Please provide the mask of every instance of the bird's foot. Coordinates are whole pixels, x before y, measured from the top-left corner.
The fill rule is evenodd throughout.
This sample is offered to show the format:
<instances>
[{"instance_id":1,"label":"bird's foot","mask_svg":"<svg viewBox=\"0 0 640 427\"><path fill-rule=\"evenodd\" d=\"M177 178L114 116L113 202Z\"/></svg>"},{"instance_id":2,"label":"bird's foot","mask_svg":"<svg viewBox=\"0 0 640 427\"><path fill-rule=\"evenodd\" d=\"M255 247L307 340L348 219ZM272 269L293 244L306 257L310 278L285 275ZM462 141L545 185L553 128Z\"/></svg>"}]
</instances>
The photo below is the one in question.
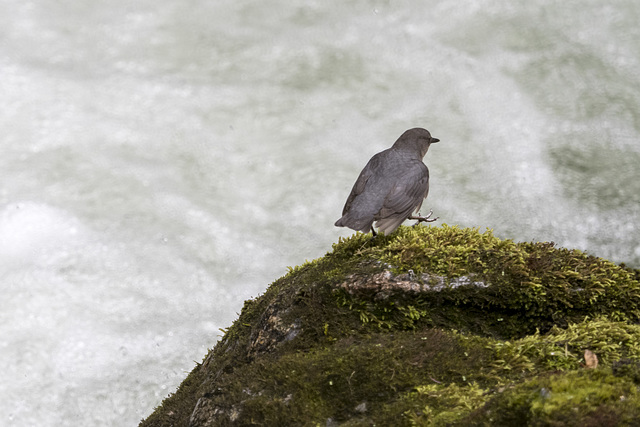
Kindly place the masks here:
<instances>
[{"instance_id":1,"label":"bird's foot","mask_svg":"<svg viewBox=\"0 0 640 427\"><path fill-rule=\"evenodd\" d=\"M439 217L431 218L430 218L434 211L430 210L429 214L425 216L420 216L419 212L417 216L411 215L408 219L412 220L416 220L418 221L414 226L418 225L422 222L432 222L436 221Z\"/></svg>"}]
</instances>

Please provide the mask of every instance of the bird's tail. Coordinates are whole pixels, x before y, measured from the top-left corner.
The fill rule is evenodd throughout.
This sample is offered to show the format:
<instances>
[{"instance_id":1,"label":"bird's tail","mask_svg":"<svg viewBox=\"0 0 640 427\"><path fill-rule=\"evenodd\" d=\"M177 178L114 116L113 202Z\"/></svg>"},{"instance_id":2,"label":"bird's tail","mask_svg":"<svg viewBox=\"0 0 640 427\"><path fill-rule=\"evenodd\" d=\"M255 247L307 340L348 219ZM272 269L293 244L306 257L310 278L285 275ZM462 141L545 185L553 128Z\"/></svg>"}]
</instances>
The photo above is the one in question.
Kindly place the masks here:
<instances>
[{"instance_id":1,"label":"bird's tail","mask_svg":"<svg viewBox=\"0 0 640 427\"><path fill-rule=\"evenodd\" d=\"M334 225L338 227L347 227L352 229L356 231L360 231L364 233L369 232L374 219L368 220L358 220L354 219L347 215L345 215L336 221Z\"/></svg>"}]
</instances>

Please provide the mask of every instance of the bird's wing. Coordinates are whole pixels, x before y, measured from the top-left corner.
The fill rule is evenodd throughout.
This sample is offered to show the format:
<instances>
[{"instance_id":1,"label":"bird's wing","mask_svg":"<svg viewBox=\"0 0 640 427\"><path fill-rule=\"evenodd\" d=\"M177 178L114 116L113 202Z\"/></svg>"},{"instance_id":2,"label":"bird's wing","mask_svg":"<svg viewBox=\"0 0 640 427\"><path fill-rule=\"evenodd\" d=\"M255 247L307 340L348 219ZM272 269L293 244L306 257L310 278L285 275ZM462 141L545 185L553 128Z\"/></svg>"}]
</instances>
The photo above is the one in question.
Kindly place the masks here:
<instances>
[{"instance_id":1,"label":"bird's wing","mask_svg":"<svg viewBox=\"0 0 640 427\"><path fill-rule=\"evenodd\" d=\"M348 197L342 212L343 217L349 210L355 198L363 192L366 186L367 182L373 175L374 171L378 168L380 161L380 153L378 153L370 159L370 160L361 172L356 181Z\"/></svg>"},{"instance_id":2,"label":"bird's wing","mask_svg":"<svg viewBox=\"0 0 640 427\"><path fill-rule=\"evenodd\" d=\"M403 220L410 215L422 205L423 200L427 197L429 189L429 173L427 167L421 162L417 162L415 166L408 168L405 173L397 180L397 183L388 194L385 199L382 208L377 216L379 218L384 218L401 214L406 216Z\"/></svg>"}]
</instances>

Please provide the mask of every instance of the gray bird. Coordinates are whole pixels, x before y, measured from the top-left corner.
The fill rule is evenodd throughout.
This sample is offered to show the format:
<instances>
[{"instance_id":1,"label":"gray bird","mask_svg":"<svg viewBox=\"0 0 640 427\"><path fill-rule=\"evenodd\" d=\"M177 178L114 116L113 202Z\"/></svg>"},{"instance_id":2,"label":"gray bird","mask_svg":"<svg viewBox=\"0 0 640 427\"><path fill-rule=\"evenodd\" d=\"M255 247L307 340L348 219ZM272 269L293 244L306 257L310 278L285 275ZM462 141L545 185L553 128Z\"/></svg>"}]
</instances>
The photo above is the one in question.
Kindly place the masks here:
<instances>
[{"instance_id":1,"label":"gray bird","mask_svg":"<svg viewBox=\"0 0 640 427\"><path fill-rule=\"evenodd\" d=\"M394 231L407 219L429 222L437 220L437 218L430 219L431 213L426 216L413 216L412 214L419 210L429 191L429 172L422 160L431 144L440 141L423 128L413 128L404 132L392 147L373 156L358 177L344 206L341 218L336 221L335 226L346 227L366 233L370 230L375 237L376 233L372 224L376 220L376 227L386 235Z\"/></svg>"}]
</instances>

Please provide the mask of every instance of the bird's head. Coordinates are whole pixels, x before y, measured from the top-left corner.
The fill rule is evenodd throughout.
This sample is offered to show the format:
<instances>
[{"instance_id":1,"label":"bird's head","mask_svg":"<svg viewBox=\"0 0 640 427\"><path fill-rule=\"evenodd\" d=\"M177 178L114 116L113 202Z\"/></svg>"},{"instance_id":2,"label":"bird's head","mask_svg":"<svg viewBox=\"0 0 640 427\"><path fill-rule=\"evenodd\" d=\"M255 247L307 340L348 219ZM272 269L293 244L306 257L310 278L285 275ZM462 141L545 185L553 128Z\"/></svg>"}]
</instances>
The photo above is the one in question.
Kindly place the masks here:
<instances>
[{"instance_id":1,"label":"bird's head","mask_svg":"<svg viewBox=\"0 0 640 427\"><path fill-rule=\"evenodd\" d=\"M406 150L410 150L420 155L422 159L426 154L429 148L430 144L438 142L441 140L432 137L429 131L423 128L413 128L404 132L394 144L394 148Z\"/></svg>"}]
</instances>

